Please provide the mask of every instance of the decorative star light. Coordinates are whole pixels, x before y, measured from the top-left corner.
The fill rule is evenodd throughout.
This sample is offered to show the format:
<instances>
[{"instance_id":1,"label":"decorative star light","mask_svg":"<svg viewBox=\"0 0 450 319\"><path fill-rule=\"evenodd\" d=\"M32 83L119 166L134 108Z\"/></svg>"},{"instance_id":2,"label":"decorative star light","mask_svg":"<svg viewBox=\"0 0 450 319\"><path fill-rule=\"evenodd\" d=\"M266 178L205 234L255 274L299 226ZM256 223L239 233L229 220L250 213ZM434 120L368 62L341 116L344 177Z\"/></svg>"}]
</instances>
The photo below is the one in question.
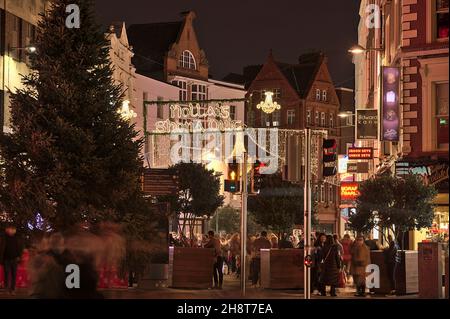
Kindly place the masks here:
<instances>
[{"instance_id":1,"label":"decorative star light","mask_svg":"<svg viewBox=\"0 0 450 319\"><path fill-rule=\"evenodd\" d=\"M124 120L129 121L132 119L137 117L137 113L129 107L130 101L126 100L124 102L123 100L122 106L118 111L118 113Z\"/></svg>"},{"instance_id":2,"label":"decorative star light","mask_svg":"<svg viewBox=\"0 0 450 319\"><path fill-rule=\"evenodd\" d=\"M276 102L273 101L273 97L274 93L272 92L265 92L265 94L266 98L264 102L263 101L257 105L257 109L262 109L263 112L267 114L270 114L277 110L279 110L281 109L281 105L280 105Z\"/></svg>"}]
</instances>

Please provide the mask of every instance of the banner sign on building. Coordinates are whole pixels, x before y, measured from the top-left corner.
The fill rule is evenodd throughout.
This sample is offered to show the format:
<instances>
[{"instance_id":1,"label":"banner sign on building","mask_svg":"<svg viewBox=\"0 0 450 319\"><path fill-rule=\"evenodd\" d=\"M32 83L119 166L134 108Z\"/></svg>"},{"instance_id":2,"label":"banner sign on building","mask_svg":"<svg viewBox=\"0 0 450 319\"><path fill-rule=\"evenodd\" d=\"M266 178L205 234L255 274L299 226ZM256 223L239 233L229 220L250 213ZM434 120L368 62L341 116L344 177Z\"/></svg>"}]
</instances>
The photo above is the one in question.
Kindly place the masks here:
<instances>
[{"instance_id":1,"label":"banner sign on building","mask_svg":"<svg viewBox=\"0 0 450 319\"><path fill-rule=\"evenodd\" d=\"M357 128L357 139L376 140L378 139L378 110L357 110L356 113L357 118L356 122Z\"/></svg>"},{"instance_id":2,"label":"banner sign on building","mask_svg":"<svg viewBox=\"0 0 450 319\"><path fill-rule=\"evenodd\" d=\"M356 199L359 195L358 186L360 185L356 182L348 182L344 183L341 183L340 190L341 201L355 201Z\"/></svg>"},{"instance_id":3,"label":"banner sign on building","mask_svg":"<svg viewBox=\"0 0 450 319\"><path fill-rule=\"evenodd\" d=\"M381 139L385 141L399 141L400 118L399 114L400 108L400 97L399 93L400 89L400 72L399 68L388 67L384 67L383 71L382 92L383 96L382 101L382 112Z\"/></svg>"},{"instance_id":4,"label":"banner sign on building","mask_svg":"<svg viewBox=\"0 0 450 319\"><path fill-rule=\"evenodd\" d=\"M366 160L373 159L373 148L369 147L354 147L348 149L348 159L351 160Z\"/></svg>"}]
</instances>

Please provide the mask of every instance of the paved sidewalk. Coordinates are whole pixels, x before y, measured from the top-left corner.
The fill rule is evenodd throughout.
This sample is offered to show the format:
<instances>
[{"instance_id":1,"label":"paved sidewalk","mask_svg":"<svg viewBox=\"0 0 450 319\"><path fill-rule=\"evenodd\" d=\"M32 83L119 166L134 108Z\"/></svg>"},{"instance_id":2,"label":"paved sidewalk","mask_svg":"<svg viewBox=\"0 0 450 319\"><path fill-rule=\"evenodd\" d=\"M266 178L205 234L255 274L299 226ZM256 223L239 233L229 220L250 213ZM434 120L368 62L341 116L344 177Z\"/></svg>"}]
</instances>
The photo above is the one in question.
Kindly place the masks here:
<instances>
[{"instance_id":1,"label":"paved sidewalk","mask_svg":"<svg viewBox=\"0 0 450 319\"><path fill-rule=\"evenodd\" d=\"M127 289L115 289L101 290L106 299L241 299L240 286L239 280L232 275L228 276L226 275L224 279L224 290L214 290L210 289L206 290L181 289L163 288L155 290L145 290L137 288ZM304 299L303 290L274 290L258 288L253 288L249 285L245 299ZM354 295L355 290L349 285L347 288L338 290L338 297L333 297L329 296L325 297L314 295L311 297L314 299L365 299ZM14 296L9 295L6 291L0 289L0 299L28 299L28 289L19 289ZM388 297L381 295L370 295L366 299L412 299L419 297L416 295L398 296Z\"/></svg>"}]
</instances>

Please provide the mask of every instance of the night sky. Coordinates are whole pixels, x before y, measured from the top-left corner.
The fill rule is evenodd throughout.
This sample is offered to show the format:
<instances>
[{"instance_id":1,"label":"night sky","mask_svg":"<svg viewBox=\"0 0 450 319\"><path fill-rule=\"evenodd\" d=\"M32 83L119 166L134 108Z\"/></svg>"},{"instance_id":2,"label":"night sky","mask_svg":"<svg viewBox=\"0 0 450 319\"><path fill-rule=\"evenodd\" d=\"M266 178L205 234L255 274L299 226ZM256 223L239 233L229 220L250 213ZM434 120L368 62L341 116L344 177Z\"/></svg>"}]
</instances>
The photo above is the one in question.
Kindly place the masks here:
<instances>
[{"instance_id":1,"label":"night sky","mask_svg":"<svg viewBox=\"0 0 450 319\"><path fill-rule=\"evenodd\" d=\"M354 87L354 69L351 58L346 50L357 42L357 28L359 21L359 0L182 0L96 0L97 14L100 23L107 25L114 21L125 21L127 25L138 23L177 21L180 17L179 13L183 11L194 10L197 15L195 26L200 45L205 51L210 64L210 74L218 80L230 72L241 73L244 65L264 63L271 48L277 61L295 63L301 53L319 49L325 52L329 58L329 67L336 86Z\"/></svg>"}]
</instances>

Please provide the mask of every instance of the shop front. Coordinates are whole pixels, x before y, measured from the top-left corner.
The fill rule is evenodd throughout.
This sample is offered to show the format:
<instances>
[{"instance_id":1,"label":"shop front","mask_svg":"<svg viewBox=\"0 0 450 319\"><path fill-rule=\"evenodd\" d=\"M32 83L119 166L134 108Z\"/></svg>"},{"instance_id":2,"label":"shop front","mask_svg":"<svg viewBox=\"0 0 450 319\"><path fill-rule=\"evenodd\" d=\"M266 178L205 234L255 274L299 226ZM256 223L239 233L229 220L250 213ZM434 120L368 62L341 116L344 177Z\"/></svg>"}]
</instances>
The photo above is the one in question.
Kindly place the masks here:
<instances>
[{"instance_id":1,"label":"shop front","mask_svg":"<svg viewBox=\"0 0 450 319\"><path fill-rule=\"evenodd\" d=\"M427 159L421 160L407 160L403 159L396 162L396 177L401 177L408 174L414 174L420 176L425 184L434 186L438 192L433 202L434 206L434 219L431 227L423 230L410 232L408 240L408 245L409 249L418 250L418 243L425 241L443 241L448 240L449 228L449 167L447 159L439 160L431 160Z\"/></svg>"}]
</instances>

